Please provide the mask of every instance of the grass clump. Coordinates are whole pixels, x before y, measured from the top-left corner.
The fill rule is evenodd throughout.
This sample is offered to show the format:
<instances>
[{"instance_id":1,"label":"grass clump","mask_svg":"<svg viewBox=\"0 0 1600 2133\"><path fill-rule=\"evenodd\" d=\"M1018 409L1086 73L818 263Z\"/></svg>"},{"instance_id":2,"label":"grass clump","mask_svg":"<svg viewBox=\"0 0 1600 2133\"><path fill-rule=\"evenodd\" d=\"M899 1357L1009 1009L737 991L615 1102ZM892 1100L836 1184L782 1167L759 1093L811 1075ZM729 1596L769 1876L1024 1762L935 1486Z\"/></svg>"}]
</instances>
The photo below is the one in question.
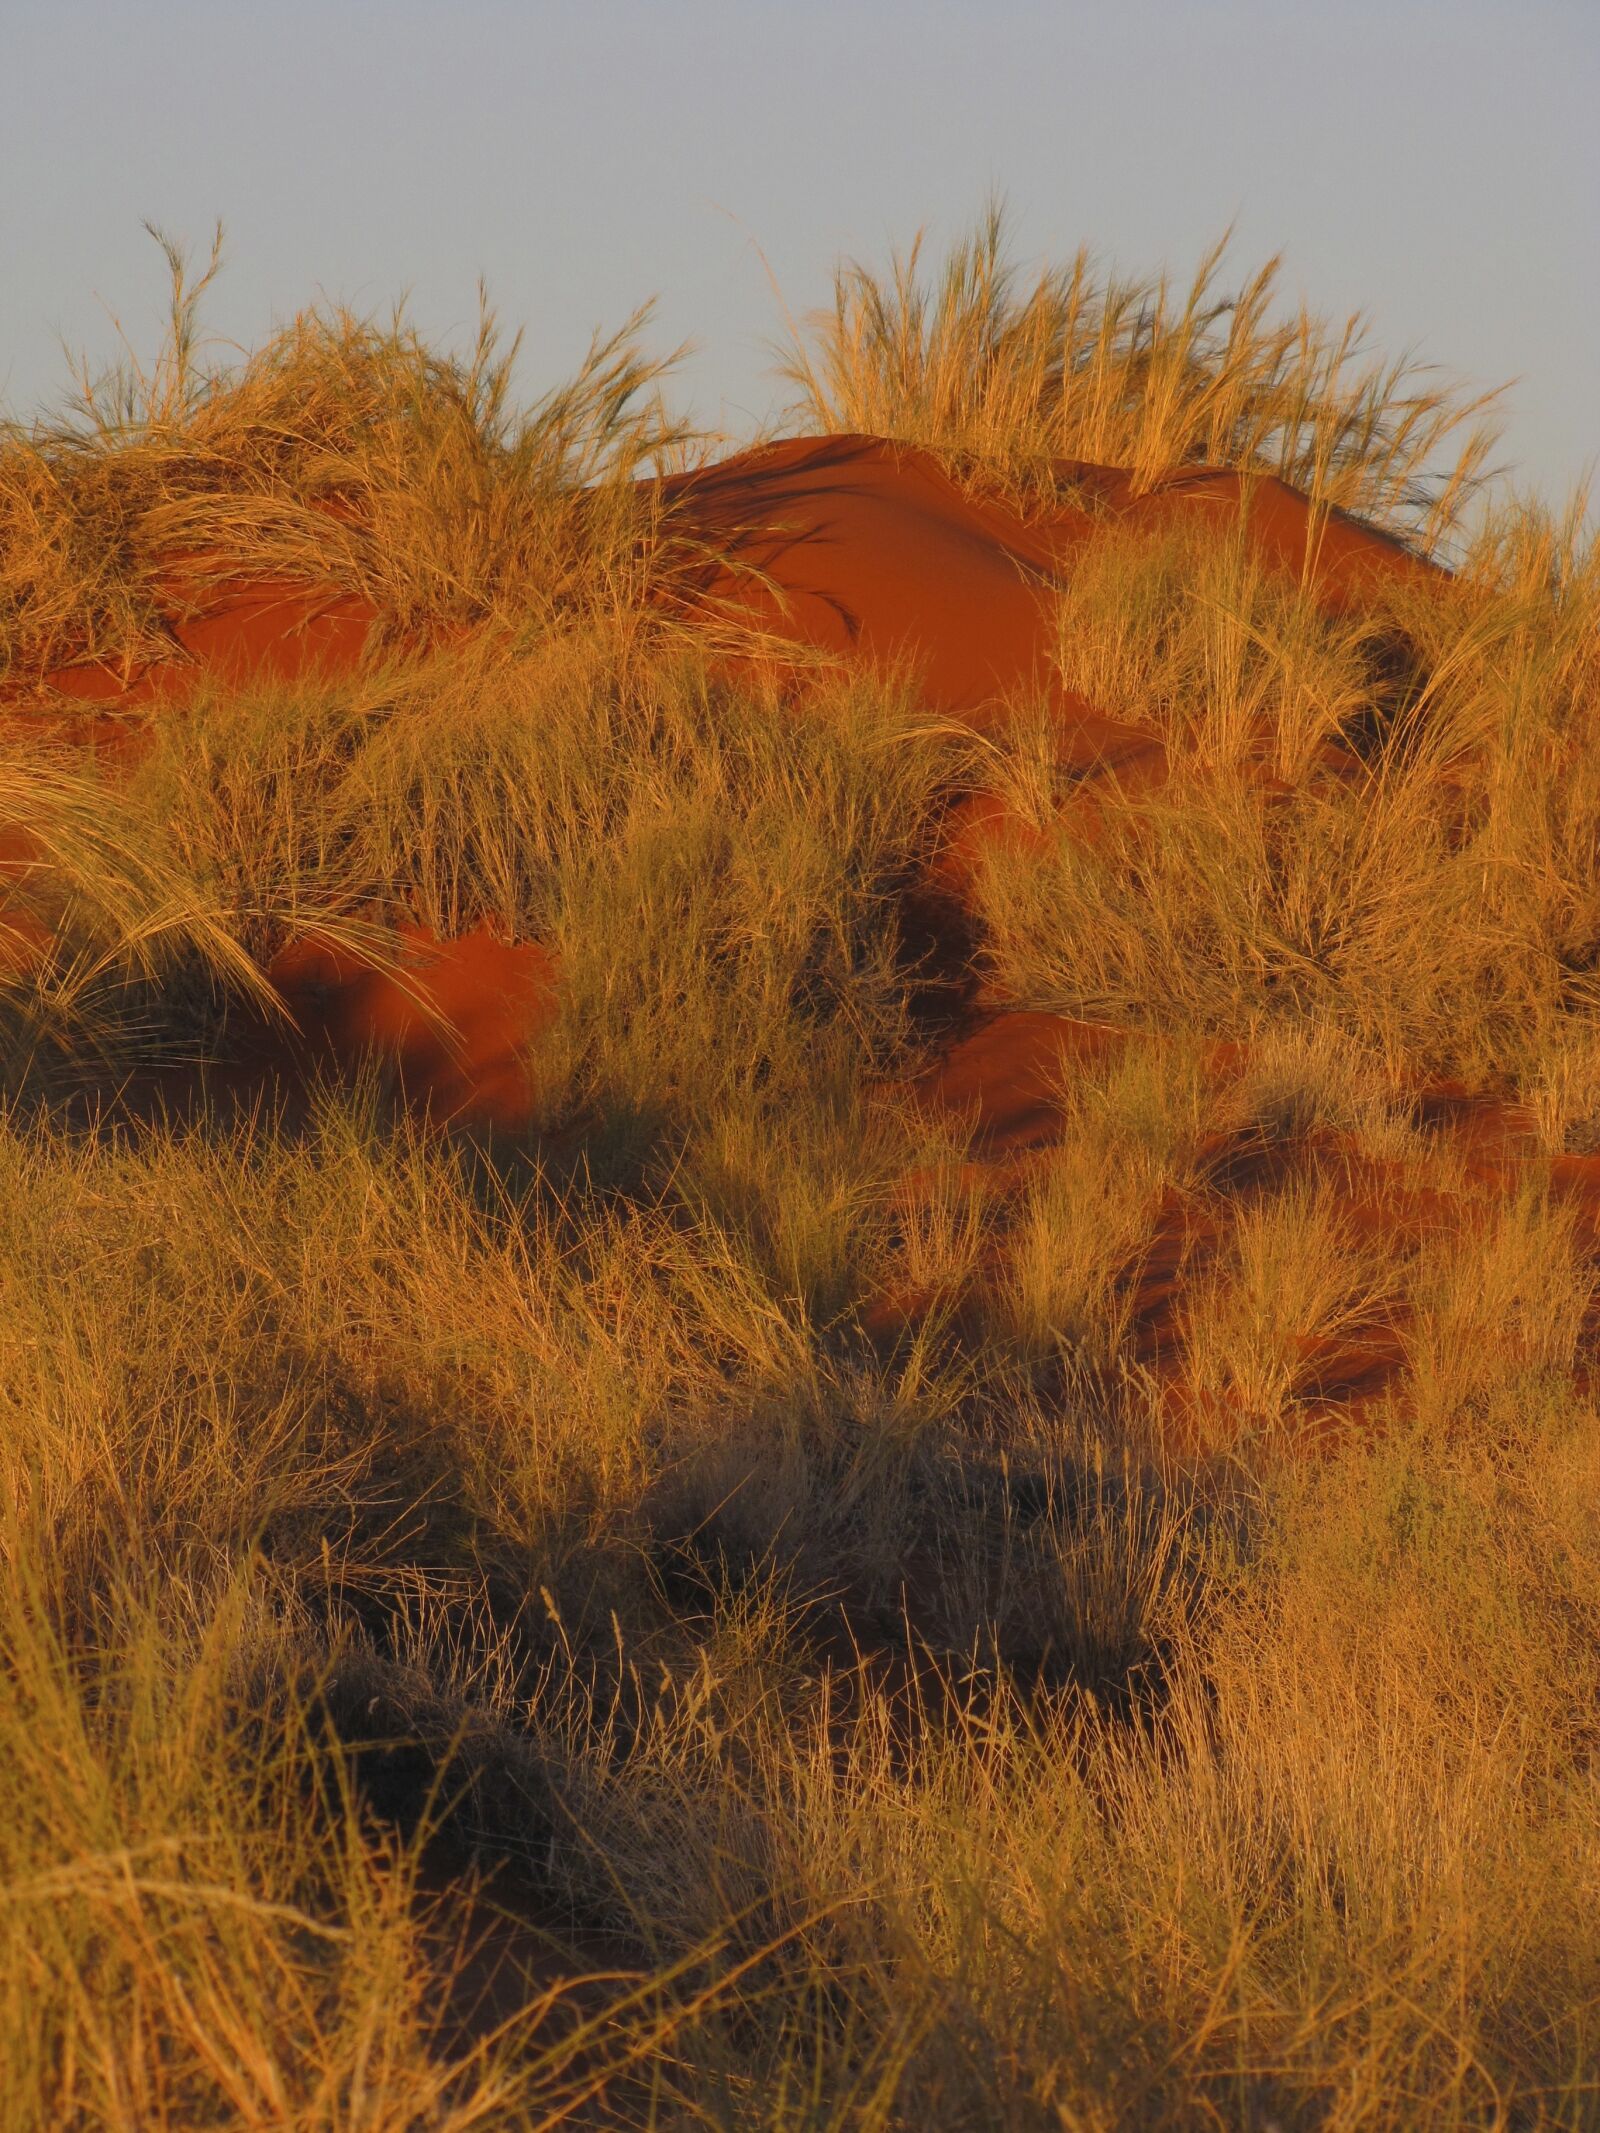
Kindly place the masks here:
<instances>
[{"instance_id":1,"label":"grass clump","mask_svg":"<svg viewBox=\"0 0 1600 2133\"><path fill-rule=\"evenodd\" d=\"M133 1049L158 1049L175 1024L170 992L199 989L208 996L232 992L271 1013L276 999L230 910L159 848L142 813L62 750L18 748L0 761L0 813L10 848L0 908L0 1092L9 1097L30 1084L71 1081L75 1069Z\"/></svg>"},{"instance_id":2,"label":"grass clump","mask_svg":"<svg viewBox=\"0 0 1600 2133\"><path fill-rule=\"evenodd\" d=\"M1101 532L1077 559L1055 605L1056 664L1063 686L1102 713L1154 731L1174 754L1209 768L1225 769L1253 759L1292 785L1317 766L1321 751L1360 730L1383 686L1380 621L1369 612L1331 613L1313 585L1296 582L1267 565L1249 543L1242 517L1234 526L1197 527L1180 522L1158 535Z\"/></svg>"},{"instance_id":3,"label":"grass clump","mask_svg":"<svg viewBox=\"0 0 1600 2133\"><path fill-rule=\"evenodd\" d=\"M471 351L461 358L432 351L401 312L384 322L334 307L303 312L238 365L207 363L199 305L220 264L220 233L206 273L192 280L183 253L163 237L172 283L167 343L148 369L132 361L100 381L82 378L76 404L59 417L0 431L0 679L23 681L84 661L130 667L173 655L169 618L217 584L259 578L359 596L374 609L380 643L409 644L485 625L532 634L606 614L637 615L702 559L678 531L655 476L682 458L692 440L665 412L660 386L671 363L642 352L646 311L592 344L576 375L525 409L512 396L518 341L504 342L485 303Z\"/></svg>"},{"instance_id":4,"label":"grass clump","mask_svg":"<svg viewBox=\"0 0 1600 2133\"><path fill-rule=\"evenodd\" d=\"M1190 1389L1197 1401L1258 1431L1293 1425L1296 1410L1328 1371L1328 1363L1381 1324L1401 1285L1392 1250L1355 1235L1341 1195L1313 1179L1296 1179L1286 1190L1238 1209L1220 1263L1195 1284L1183 1340Z\"/></svg>"},{"instance_id":5,"label":"grass clump","mask_svg":"<svg viewBox=\"0 0 1600 2133\"><path fill-rule=\"evenodd\" d=\"M1165 1213L1200 1181L1201 1147L1211 1112L1197 1054L1179 1044L1158 1049L1138 1045L1116 1053L1099 1071L1074 1074L1061 1089L1063 1128L1059 1144L1043 1152L1022 1182L1008 1216L1000 1274L988 1298L988 1335L1014 1343L1020 1361L1045 1385L1059 1372L1082 1400L1136 1365L1138 1295L1146 1260Z\"/></svg>"},{"instance_id":6,"label":"grass clump","mask_svg":"<svg viewBox=\"0 0 1600 2133\"><path fill-rule=\"evenodd\" d=\"M809 427L898 438L936 452L965 477L1041 504L1071 490L1074 461L1128 469L1139 489L1184 466L1226 467L1278 475L1313 499L1431 543L1449 529L1493 445L1483 421L1493 396L1468 401L1433 382L1417 365L1371 361L1359 315L1336 327L1303 309L1291 319L1273 317L1279 261L1271 259L1230 296L1218 287L1226 239L1207 253L1181 296L1167 281L1101 274L1087 249L1026 285L1009 256L1003 209L994 204L930 282L922 276L922 237L882 275L854 261L836 271L833 306L792 337L782 364ZM1434 463L1452 439L1458 456L1442 473Z\"/></svg>"},{"instance_id":7,"label":"grass clump","mask_svg":"<svg viewBox=\"0 0 1600 2133\"><path fill-rule=\"evenodd\" d=\"M1382 593L1361 614L1329 616L1225 540L1135 537L1111 528L1089 545L1061 599L1061 669L1064 684L1161 741L1154 775L1050 784L1053 714L1020 717L987 775L997 793L1031 822L1032 839L992 842L977 890L996 985L1021 1002L1097 1018L1239 1037L1283 1024L1334 1029L1400 1068L1536 1088L1552 1055L1577 1059L1593 1019L1595 677L1593 551L1579 531L1489 525L1460 576Z\"/></svg>"}]
</instances>

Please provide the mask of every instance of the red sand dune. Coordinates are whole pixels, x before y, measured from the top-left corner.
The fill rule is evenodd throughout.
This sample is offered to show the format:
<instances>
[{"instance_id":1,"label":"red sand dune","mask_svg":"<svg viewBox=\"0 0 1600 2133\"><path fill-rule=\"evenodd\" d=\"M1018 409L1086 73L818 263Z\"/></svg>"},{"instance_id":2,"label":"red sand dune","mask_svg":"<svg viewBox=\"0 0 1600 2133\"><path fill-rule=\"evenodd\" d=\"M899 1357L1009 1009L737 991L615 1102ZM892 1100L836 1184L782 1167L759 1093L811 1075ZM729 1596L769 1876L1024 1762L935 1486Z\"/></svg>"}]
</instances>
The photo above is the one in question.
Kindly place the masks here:
<instances>
[{"instance_id":1,"label":"red sand dune","mask_svg":"<svg viewBox=\"0 0 1600 2133\"><path fill-rule=\"evenodd\" d=\"M1249 535L1275 564L1310 577L1336 605L1373 577L1428 571L1398 543L1337 513L1313 514L1301 496L1274 477L1201 470L1175 473L1139 494L1121 471L1065 462L1062 471L1096 506L1031 517L965 492L926 451L860 435L784 440L674 479L668 486L697 532L730 544L749 573L719 573L705 589L775 636L846 658L911 666L929 706L974 718L1001 699L1050 681L1048 596L1103 511L1131 525L1163 526L1192 515L1222 523L1243 510ZM180 698L198 673L282 677L349 666L361 657L375 615L357 595L287 582L198 585L173 576L172 658L130 676L106 664L62 668L48 678L48 691L79 702L128 704ZM1091 707L1073 703L1073 714L1096 727ZM1111 738L1132 733L1100 720Z\"/></svg>"},{"instance_id":2,"label":"red sand dune","mask_svg":"<svg viewBox=\"0 0 1600 2133\"><path fill-rule=\"evenodd\" d=\"M551 1012L554 976L550 958L537 943L507 944L483 927L442 943L415 926L400 929L406 960L401 975L374 968L337 947L312 938L293 943L274 958L268 973L295 1019L299 1060L345 1067L369 1054L387 1063L398 1083L441 1119L466 1118L486 1126L514 1128L526 1121L530 1100L525 1051ZM264 1031L257 1036L256 1056L264 1068L283 1058L282 1036Z\"/></svg>"},{"instance_id":3,"label":"red sand dune","mask_svg":"<svg viewBox=\"0 0 1600 2133\"><path fill-rule=\"evenodd\" d=\"M1014 1155L1054 1140L1059 1122L1059 1090L1076 1066L1101 1059L1127 1041L1125 1033L1110 1027L1035 1011L1009 1011L987 1015L970 1034L956 1040L921 1085L930 1106L970 1124L975 1152L991 1157Z\"/></svg>"},{"instance_id":4,"label":"red sand dune","mask_svg":"<svg viewBox=\"0 0 1600 2133\"><path fill-rule=\"evenodd\" d=\"M283 581L223 582L204 588L175 579L171 586L175 612L169 624L172 656L128 674L110 664L94 662L54 670L40 694L82 704L135 708L150 703L180 702L201 677L236 681L292 681L310 673L348 671L361 661L375 613L358 595Z\"/></svg>"},{"instance_id":5,"label":"red sand dune","mask_svg":"<svg viewBox=\"0 0 1600 2133\"><path fill-rule=\"evenodd\" d=\"M673 484L699 526L712 536L734 537L739 557L772 584L724 578L713 589L744 607L756 625L826 652L912 667L930 707L979 718L998 701L1050 682L1050 594L1098 519L1090 508L1025 519L998 500L978 500L958 486L930 453L869 437L844 436L776 442ZM1222 523L1243 510L1249 535L1271 561L1299 575L1304 569L1335 605L1350 597L1366 579L1428 570L1398 543L1337 513L1313 514L1303 498L1277 478L1206 470L1171 475L1140 495L1120 471L1064 462L1062 472L1108 515L1153 529L1196 515ZM1075 699L1068 707L1096 745L1131 736Z\"/></svg>"},{"instance_id":6,"label":"red sand dune","mask_svg":"<svg viewBox=\"0 0 1600 2133\"><path fill-rule=\"evenodd\" d=\"M771 583L722 576L709 589L743 609L755 626L831 654L912 668L931 708L975 714L994 699L1047 677L1048 625L1044 602L1072 533L1086 532L1091 522L1077 513L1060 523L1055 539L997 505L976 500L962 492L930 455L866 437L785 440L684 478L674 489L698 526L714 539L731 540L741 561Z\"/></svg>"},{"instance_id":7,"label":"red sand dune","mask_svg":"<svg viewBox=\"0 0 1600 2133\"><path fill-rule=\"evenodd\" d=\"M1250 533L1274 559L1299 572L1311 544L1315 579L1341 600L1363 574L1424 569L1396 544L1335 514L1314 522L1304 500L1276 480L1205 471L1177 474L1139 496L1119 471L1076 465L1063 469L1095 507L1033 518L964 492L929 453L866 436L788 439L679 478L671 485L692 525L713 541L729 542L745 569L719 572L703 590L757 629L841 658L908 668L933 709L981 723L1004 698L1050 684L1050 592L1101 511L1153 526L1193 511L1220 518L1244 508ZM402 984L313 946L287 953L272 973L314 1049L348 1063L372 1047L388 1055L411 1094L439 1114L511 1124L528 1102L518 1057L550 1009L550 970L536 946L506 947L480 935L435 947ZM375 612L350 593L283 582L202 585L172 577L171 657L130 675L100 664L58 670L30 704L13 699L9 715L38 719L67 704L103 706L109 715L157 702L177 706L200 677L280 678L350 669L365 653ZM1069 764L1115 766L1124 777L1161 760L1153 738L1061 695L1062 751ZM1040 1112L1032 1056L1040 1017L984 1036L984 1108L995 1115ZM974 1066L966 1054L950 1065L950 1100L965 1103ZM946 888L960 888L961 862L954 849Z\"/></svg>"},{"instance_id":8,"label":"red sand dune","mask_svg":"<svg viewBox=\"0 0 1600 2133\"><path fill-rule=\"evenodd\" d=\"M1052 681L1050 594L1103 514L1152 529L1193 517L1244 524L1262 553L1339 606L1373 578L1428 570L1397 543L1336 513L1316 514L1281 481L1206 470L1177 473L1136 496L1126 474L1077 464L1065 469L1086 505L1033 519L964 492L928 453L870 438L850 436L777 442L675 480L671 488L694 529L732 550L740 567L711 572L702 593L757 631L825 654L910 672L931 710L980 725L1025 691L1053 692L1066 764L1140 780L1164 774L1162 747L1148 732L1108 719ZM347 1072L369 1054L433 1117L515 1129L530 1113L527 1052L552 1012L558 976L537 944L506 945L482 927L446 943L406 930L404 974L377 971L319 940L299 941L275 958L270 974L294 1016L295 1036L257 1028L219 1082L249 1091L325 1062ZM377 616L355 595L283 582L198 586L172 582L171 656L130 676L101 665L60 670L29 700L10 697L7 718L117 735L123 710L180 703L199 678L258 679L347 671L361 661ZM1059 1088L1075 1067L1126 1041L1121 1032L1044 1014L978 1010L971 1001L966 1021L919 1087L924 1102L971 1125L973 1153L1002 1195L1012 1190L1036 1150L1060 1133ZM1219 1247L1215 1218L1175 1197L1130 1279L1140 1354L1167 1384L1174 1416L1211 1431L1215 1418L1190 1413L1174 1314L1183 1288ZM1374 1326L1304 1360L1307 1386L1334 1417L1379 1393L1401 1360L1395 1328ZM1509 1180L1527 1161L1529 1139L1522 1120L1438 1090L1431 1099L1480 1180ZM1403 1181L1371 1175L1349 1151L1332 1151L1345 1166L1352 1220L1398 1245L1420 1218ZM976 848L986 837L1027 833L979 805L958 813L929 897L932 912L959 899ZM1244 1190L1269 1153L1248 1136L1211 1152L1225 1190ZM1600 1206L1600 1159L1568 1158L1554 1165L1556 1189L1588 1206ZM1226 1079L1240 1064L1219 1047L1216 1071ZM1431 1209L1430 1220L1461 1219L1461 1210ZM84 721L80 706L103 708L104 721ZM885 1305L885 1327L905 1313Z\"/></svg>"}]
</instances>

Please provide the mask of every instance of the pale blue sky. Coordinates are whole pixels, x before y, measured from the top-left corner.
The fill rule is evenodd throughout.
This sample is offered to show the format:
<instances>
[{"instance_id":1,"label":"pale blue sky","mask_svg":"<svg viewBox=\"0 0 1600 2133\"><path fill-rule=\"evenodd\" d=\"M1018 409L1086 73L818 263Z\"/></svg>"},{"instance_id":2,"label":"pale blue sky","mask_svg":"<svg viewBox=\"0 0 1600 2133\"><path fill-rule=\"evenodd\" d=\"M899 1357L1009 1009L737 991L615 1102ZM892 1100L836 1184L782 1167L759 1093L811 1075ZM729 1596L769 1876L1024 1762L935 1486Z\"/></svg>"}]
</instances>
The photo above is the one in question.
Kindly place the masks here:
<instances>
[{"instance_id":1,"label":"pale blue sky","mask_svg":"<svg viewBox=\"0 0 1600 2133\"><path fill-rule=\"evenodd\" d=\"M0 0L0 400L27 413L62 384L61 337L103 359L114 348L102 301L147 351L158 329L162 263L139 226L147 216L201 246L216 215L227 222L229 265L209 314L217 330L249 343L319 291L375 309L409 287L419 324L444 338L470 322L480 272L509 324L525 324L529 393L569 371L590 335L657 292L659 344L695 338L683 395L702 419L748 429L774 402L760 340L778 325L758 243L796 311L823 301L840 252L881 260L925 221L937 240L965 229L991 187L1008 194L1023 255L1060 257L1087 240L1125 269L1186 268L1231 219L1240 269L1284 249L1287 293L1334 313L1364 306L1386 353L1410 348L1480 386L1516 376L1504 457L1555 502L1600 458L1600 0L991 0L986 8L924 0L255 0Z\"/></svg>"}]
</instances>

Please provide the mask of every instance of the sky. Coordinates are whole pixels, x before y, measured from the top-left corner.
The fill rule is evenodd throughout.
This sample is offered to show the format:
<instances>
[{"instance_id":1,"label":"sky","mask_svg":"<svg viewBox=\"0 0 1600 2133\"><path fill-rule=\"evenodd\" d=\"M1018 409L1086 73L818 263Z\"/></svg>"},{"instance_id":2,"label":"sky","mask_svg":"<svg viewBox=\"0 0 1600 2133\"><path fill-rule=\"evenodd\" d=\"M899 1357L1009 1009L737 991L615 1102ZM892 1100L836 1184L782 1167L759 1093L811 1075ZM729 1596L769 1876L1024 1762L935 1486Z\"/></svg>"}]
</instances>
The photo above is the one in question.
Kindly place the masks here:
<instances>
[{"instance_id":1,"label":"sky","mask_svg":"<svg viewBox=\"0 0 1600 2133\"><path fill-rule=\"evenodd\" d=\"M417 325L447 345L471 331L480 275L506 324L526 328L520 382L530 398L572 372L596 327L613 328L653 295L652 346L696 343L680 372L679 401L704 423L745 434L782 405L765 342L793 315L825 302L841 255L881 265L923 225L934 250L969 229L991 192L1005 194L1022 263L1066 259L1084 242L1121 270L1186 272L1230 223L1238 277L1281 250L1285 300L1370 317L1376 351L1416 355L1477 390L1513 379L1500 458L1516 483L1560 505L1600 459L1600 7L1592 0L917 0L0 0L0 406L29 415L66 385L63 342L98 366L117 352L114 317L142 355L158 341L165 274L145 219L202 251L220 216L228 261L206 313L214 332L247 347L318 295L383 312L407 292Z\"/></svg>"}]
</instances>

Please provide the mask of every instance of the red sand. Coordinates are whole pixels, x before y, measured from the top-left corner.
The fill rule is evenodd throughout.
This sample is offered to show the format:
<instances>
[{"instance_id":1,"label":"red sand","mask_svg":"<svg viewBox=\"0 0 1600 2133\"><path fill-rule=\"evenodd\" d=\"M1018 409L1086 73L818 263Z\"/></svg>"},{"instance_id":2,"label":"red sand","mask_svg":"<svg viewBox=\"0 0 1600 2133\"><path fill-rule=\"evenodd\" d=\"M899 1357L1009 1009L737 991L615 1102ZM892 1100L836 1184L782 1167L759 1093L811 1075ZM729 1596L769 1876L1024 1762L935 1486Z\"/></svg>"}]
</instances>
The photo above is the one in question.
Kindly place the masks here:
<instances>
[{"instance_id":1,"label":"red sand","mask_svg":"<svg viewBox=\"0 0 1600 2133\"><path fill-rule=\"evenodd\" d=\"M713 538L732 539L741 561L770 580L771 589L743 577L717 579L710 590L745 610L754 626L825 652L913 670L931 708L972 714L995 698L1046 678L1049 637L1046 601L1071 532L1087 533L1092 521L1076 513L1049 533L960 490L931 456L865 437L787 440L746 454L674 485L697 525Z\"/></svg>"},{"instance_id":2,"label":"red sand","mask_svg":"<svg viewBox=\"0 0 1600 2133\"><path fill-rule=\"evenodd\" d=\"M436 1121L460 1120L513 1129L526 1122L532 1097L526 1051L550 1017L555 982L550 958L537 943L506 944L482 927L443 943L414 926L400 931L408 959L402 975L376 969L314 937L294 943L275 957L267 972L294 1017L305 1058L344 1068L369 1054L382 1060L409 1097L426 1104ZM274 1032L257 1039L262 1066L273 1066L282 1052Z\"/></svg>"},{"instance_id":3,"label":"red sand","mask_svg":"<svg viewBox=\"0 0 1600 2133\"><path fill-rule=\"evenodd\" d=\"M203 589L174 578L169 587L176 611L168 625L173 655L129 673L100 661L57 669L47 676L37 702L47 711L52 698L75 704L133 709L150 704L180 702L201 678L229 681L293 681L311 673L348 671L361 661L375 614L359 596L287 582L222 583ZM13 695L13 710L33 707Z\"/></svg>"},{"instance_id":4,"label":"red sand","mask_svg":"<svg viewBox=\"0 0 1600 2133\"><path fill-rule=\"evenodd\" d=\"M744 609L755 626L830 653L913 668L930 707L971 716L1049 681L1052 628L1048 600L1073 554L1099 522L1089 509L1025 519L998 501L974 499L927 452L869 437L845 436L776 442L673 484L701 529L734 543L741 559L771 584L721 576L710 589ZM1367 579L1428 571L1398 543L1337 513L1313 514L1302 497L1278 479L1208 471L1175 474L1138 496L1120 471L1073 464L1062 469L1106 512L1130 525L1165 526L1193 513L1220 523L1244 510L1249 535L1271 561L1298 576L1305 570L1333 604L1343 603ZM1080 737L1082 758L1127 743L1134 729L1117 728L1076 698L1067 705L1068 724L1107 729Z\"/></svg>"}]
</instances>

